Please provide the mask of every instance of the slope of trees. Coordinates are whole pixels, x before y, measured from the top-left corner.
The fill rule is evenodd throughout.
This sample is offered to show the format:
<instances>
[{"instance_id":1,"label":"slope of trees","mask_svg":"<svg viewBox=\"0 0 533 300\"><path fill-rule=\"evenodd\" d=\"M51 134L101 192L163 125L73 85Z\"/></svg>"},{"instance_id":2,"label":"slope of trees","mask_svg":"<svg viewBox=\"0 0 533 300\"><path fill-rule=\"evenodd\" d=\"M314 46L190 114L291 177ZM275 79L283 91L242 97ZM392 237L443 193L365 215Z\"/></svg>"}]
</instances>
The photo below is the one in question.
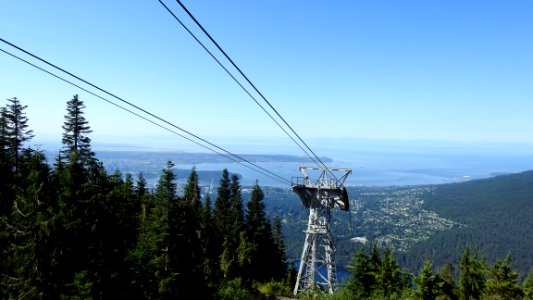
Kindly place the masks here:
<instances>
[{"instance_id":1,"label":"slope of trees","mask_svg":"<svg viewBox=\"0 0 533 300\"><path fill-rule=\"evenodd\" d=\"M475 250L473 254L469 247L465 248L458 267L459 277L455 276L452 263L435 270L431 259L426 259L423 266L417 274L410 274L405 269L401 270L389 249L379 249L375 243L369 253L362 248L354 254L349 270L351 275L349 279L334 295L316 294L301 295L300 298L307 299L381 299L400 299L419 300L449 299L466 300L479 299L483 300L496 299L531 299L531 278L533 278L533 268L528 277L520 286L517 273L510 265L511 259L508 255L505 259L498 259L494 264L489 266L485 260L480 258Z\"/></svg>"},{"instance_id":2,"label":"slope of trees","mask_svg":"<svg viewBox=\"0 0 533 300\"><path fill-rule=\"evenodd\" d=\"M25 108L17 98L8 99L9 104L1 108L0 127L0 299L172 299L190 297L201 299L269 299L274 296L290 296L295 280L295 270L286 264L285 252L287 247L279 218L274 218L272 224L267 216L263 189L256 183L247 202L243 200L239 177L223 169L215 199L201 193L197 172L193 168L179 195L173 161L166 162L155 189L148 189L142 173L135 178L118 170L109 175L90 147L90 127L83 115L84 103L75 95L67 104L63 137L63 147L53 165L49 165L42 151L26 146L33 136L24 112ZM460 259L449 260L436 270L428 255L417 274L410 273L398 263L391 248L380 249L375 243L370 249L361 248L352 255L347 282L339 286L335 294L298 295L303 299L533 299L533 268L523 282L513 267L513 257L497 258L492 265L475 250L464 248ZM516 187L519 203L529 191ZM488 193L498 193L487 187ZM517 219L523 216L517 211ZM475 218L468 224L476 224Z\"/></svg>"},{"instance_id":3,"label":"slope of trees","mask_svg":"<svg viewBox=\"0 0 533 300\"><path fill-rule=\"evenodd\" d=\"M466 225L462 228L440 232L423 242L416 245L406 255L406 262L412 266L420 265L422 257L432 257L437 265L449 261L457 261L464 245L476 245L480 252L485 254L487 259L492 262L499 258L505 257L512 248L513 266L518 270L521 281L525 278L533 261L532 251L533 247L533 240L531 236L533 225L533 170L521 173L498 176L486 179L460 183L440 185L436 186L433 192L425 196L424 208L437 213L443 217L448 218ZM438 251L434 249L446 249Z\"/></svg>"},{"instance_id":4,"label":"slope of trees","mask_svg":"<svg viewBox=\"0 0 533 300\"><path fill-rule=\"evenodd\" d=\"M24 112L25 108L17 98L8 99L9 104L1 108L0 129L0 166L1 170L0 193L0 299L172 299L193 295L200 299L227 299L238 293L248 298L257 297L262 286L278 286L277 290L283 290L287 269L283 253L284 246L279 221L273 232L271 223L266 217L261 187L256 183L253 197L245 210L238 177L224 170L213 209L210 198L202 199L196 171L192 170L185 186L183 195L179 196L172 161L167 163L154 190L147 189L142 173L136 179L130 174L122 174L119 170L109 175L91 150L90 127L83 114L84 104L76 94L67 104L62 142L63 146L53 166L48 165L42 151L26 146L33 136Z\"/></svg>"}]
</instances>

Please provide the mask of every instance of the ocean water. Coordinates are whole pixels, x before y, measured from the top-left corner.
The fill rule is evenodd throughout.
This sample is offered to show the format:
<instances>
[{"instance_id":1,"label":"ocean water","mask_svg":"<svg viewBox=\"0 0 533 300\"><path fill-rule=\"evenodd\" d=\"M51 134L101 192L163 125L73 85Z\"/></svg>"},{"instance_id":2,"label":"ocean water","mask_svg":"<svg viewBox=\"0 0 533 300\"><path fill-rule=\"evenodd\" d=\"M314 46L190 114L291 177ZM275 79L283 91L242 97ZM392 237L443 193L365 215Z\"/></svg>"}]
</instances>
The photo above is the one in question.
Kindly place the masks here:
<instances>
[{"instance_id":1,"label":"ocean water","mask_svg":"<svg viewBox=\"0 0 533 300\"><path fill-rule=\"evenodd\" d=\"M345 185L352 186L400 186L450 183L491 177L497 175L520 172L533 169L533 153L525 152L473 151L424 151L404 151L398 152L392 151L351 151L347 149L326 152L332 161L325 164L331 168L350 168L352 172L345 181ZM208 163L195 165L197 170L219 170L226 168L231 172L242 174L241 185L251 185L257 180L260 185L269 186L288 187L288 184L269 178L247 167L237 163ZM308 163L298 162L258 162L256 164L290 181L294 177L303 177L299 170L300 166L315 166ZM177 167L190 169L193 165L177 165Z\"/></svg>"},{"instance_id":2,"label":"ocean water","mask_svg":"<svg viewBox=\"0 0 533 300\"><path fill-rule=\"evenodd\" d=\"M320 157L327 157L326 165L330 168L350 168L352 172L345 181L345 185L354 186L395 186L439 184L485 178L506 173L515 173L533 169L533 144L501 144L394 141L351 139L322 139L312 140L310 144L314 152ZM317 166L303 161L301 162L255 162L255 164L283 178L283 182L268 177L258 172L249 166L230 161L222 163L176 164L176 168L189 170L194 166L197 170L220 171L226 167L230 172L240 174L242 186L252 185L257 181L263 186L290 187L290 182L293 178L304 176L298 169L302 166ZM304 156L303 152L293 145L275 140L258 143L256 141L232 140L230 144L219 141L222 146L236 154L282 154ZM99 149L118 151L135 151L139 153L157 150L143 146L119 145L99 145L93 148L98 153ZM168 145L160 151L197 152L194 148L188 148L182 145ZM50 151L49 159L54 159L59 146ZM163 162L156 170L164 168Z\"/></svg>"}]
</instances>

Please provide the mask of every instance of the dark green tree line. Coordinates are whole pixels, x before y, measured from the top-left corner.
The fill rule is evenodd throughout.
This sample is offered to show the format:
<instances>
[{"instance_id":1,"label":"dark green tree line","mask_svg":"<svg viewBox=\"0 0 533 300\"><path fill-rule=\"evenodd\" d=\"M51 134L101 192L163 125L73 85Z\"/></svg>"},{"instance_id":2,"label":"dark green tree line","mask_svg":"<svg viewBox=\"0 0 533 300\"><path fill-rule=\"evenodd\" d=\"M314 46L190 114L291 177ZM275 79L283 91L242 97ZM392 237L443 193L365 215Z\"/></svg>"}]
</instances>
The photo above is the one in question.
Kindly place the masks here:
<instances>
[{"instance_id":1,"label":"dark green tree line","mask_svg":"<svg viewBox=\"0 0 533 300\"><path fill-rule=\"evenodd\" d=\"M141 173L136 179L130 174L123 174L118 170L109 175L92 150L89 124L84 115L85 104L75 94L67 104L62 140L63 145L53 166L48 165L44 152L26 146L33 136L24 111L26 107L16 98L8 99L8 105L1 108L0 123L0 227L0 299L174 299L191 295L203 299L223 298L239 289L242 295L258 295L256 284L274 279L282 281L286 273L280 224L274 233L265 215L261 188L256 184L252 204L245 212L239 179L224 169L213 208L209 194L203 195L194 167L180 196L172 161L167 163L155 188L148 187ZM263 260L276 267L270 269Z\"/></svg>"}]
</instances>

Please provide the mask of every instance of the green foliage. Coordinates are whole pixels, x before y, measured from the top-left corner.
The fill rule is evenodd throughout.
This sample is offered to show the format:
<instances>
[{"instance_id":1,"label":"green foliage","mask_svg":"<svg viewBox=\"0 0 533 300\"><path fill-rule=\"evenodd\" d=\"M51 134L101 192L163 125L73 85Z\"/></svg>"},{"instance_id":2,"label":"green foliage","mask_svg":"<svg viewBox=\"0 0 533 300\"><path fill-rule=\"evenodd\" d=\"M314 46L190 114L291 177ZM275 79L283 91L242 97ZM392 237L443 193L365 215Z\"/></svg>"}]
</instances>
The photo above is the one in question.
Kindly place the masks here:
<instances>
[{"instance_id":1,"label":"green foliage","mask_svg":"<svg viewBox=\"0 0 533 300\"><path fill-rule=\"evenodd\" d=\"M278 296L289 297L293 296L292 295L293 286L283 281L276 281L272 280L265 283L258 283L253 286L257 289L263 298L272 298Z\"/></svg>"},{"instance_id":2,"label":"green foliage","mask_svg":"<svg viewBox=\"0 0 533 300\"><path fill-rule=\"evenodd\" d=\"M522 286L521 286L524 293L524 299L531 300L533 300L533 267L531 267L529 274L522 284Z\"/></svg>"},{"instance_id":3,"label":"green foliage","mask_svg":"<svg viewBox=\"0 0 533 300\"><path fill-rule=\"evenodd\" d=\"M441 287L438 277L433 273L432 266L432 260L426 260L422 269L420 272L419 276L416 277L415 282L417 288L416 290L416 294L419 299L427 300L436 299L437 295L441 293L440 289Z\"/></svg>"},{"instance_id":4,"label":"green foliage","mask_svg":"<svg viewBox=\"0 0 533 300\"><path fill-rule=\"evenodd\" d=\"M92 132L88 123L84 116L84 112L85 106L83 101L79 99L78 95L74 95L72 99L67 102L67 113L65 116L65 121L62 127L64 131L62 138L63 148L61 151L61 156L64 162L69 162L76 151L80 154L79 158L83 161L86 162L94 156L90 144L91 140L88 135L88 134Z\"/></svg>"},{"instance_id":5,"label":"green foliage","mask_svg":"<svg viewBox=\"0 0 533 300\"><path fill-rule=\"evenodd\" d=\"M290 296L296 280L296 272L293 265L287 271L285 251L287 247L301 247L301 242L286 239L282 225L291 220L275 216L272 226L265 210L265 192L257 183L253 186L250 200L245 203L238 177L223 170L213 209L208 193L203 199L194 167L183 189L183 198L179 197L173 162L168 162L154 190L149 188L141 173L136 180L129 174L124 175L118 170L109 175L91 151L88 122L83 118L83 103L75 96L68 104L63 138L64 146L54 168L50 167L41 151L19 147L31 137L31 131L22 125L20 135L13 133L11 126L16 123L10 115L18 109L19 115L18 124L25 124L24 107L12 98L10 107L1 109L0 124L0 230L0 299L166 299L181 298L192 294L197 299L264 299L279 296ZM510 257L498 261L488 270L484 261L466 247L460 261L458 292L452 265L445 265L437 275L433 273L431 261L427 260L414 282L406 271L402 273L390 247L381 250L374 244L368 255L363 247L357 252L349 252L352 257L349 281L331 296L317 291L299 295L301 299L458 299L509 299L532 298L533 270L520 288L517 273L512 269ZM289 197L289 191L277 192L281 203Z\"/></svg>"},{"instance_id":6,"label":"green foliage","mask_svg":"<svg viewBox=\"0 0 533 300\"><path fill-rule=\"evenodd\" d=\"M486 283L483 293L483 298L490 299L521 299L524 293L519 286L518 281L518 274L512 270L511 264L511 256L509 254L504 260L498 259L489 272L489 277Z\"/></svg>"},{"instance_id":7,"label":"green foliage","mask_svg":"<svg viewBox=\"0 0 533 300\"><path fill-rule=\"evenodd\" d=\"M11 99L6 99L9 103L3 111L2 109L2 130L3 135L2 142L8 158L12 161L15 171L18 171L20 164L20 160L22 145L33 137L32 130L29 130L28 119L24 111L28 107L22 105L20 101L15 97Z\"/></svg>"},{"instance_id":8,"label":"green foliage","mask_svg":"<svg viewBox=\"0 0 533 300\"><path fill-rule=\"evenodd\" d=\"M231 280L223 282L217 292L217 299L224 300L251 300L256 298L249 289L243 287L241 278L238 277Z\"/></svg>"},{"instance_id":9,"label":"green foliage","mask_svg":"<svg viewBox=\"0 0 533 300\"><path fill-rule=\"evenodd\" d=\"M454 280L454 268L451 263L447 263L442 266L438 274L440 282L439 281L441 293L438 299L445 300L457 299L457 288L456 283Z\"/></svg>"},{"instance_id":10,"label":"green foliage","mask_svg":"<svg viewBox=\"0 0 533 300\"><path fill-rule=\"evenodd\" d=\"M485 261L478 260L478 255L476 250L471 256L469 247L466 247L459 266L460 273L459 284L459 299L464 300L475 299L479 299L485 286L486 272Z\"/></svg>"},{"instance_id":11,"label":"green foliage","mask_svg":"<svg viewBox=\"0 0 533 300\"><path fill-rule=\"evenodd\" d=\"M74 284L73 284L76 290L76 298L83 299L92 299L91 295L91 291L93 288L93 283L89 276L87 271L82 271L80 272L75 274L74 277Z\"/></svg>"},{"instance_id":12,"label":"green foliage","mask_svg":"<svg viewBox=\"0 0 533 300\"><path fill-rule=\"evenodd\" d=\"M376 287L377 284L378 264L372 264L369 256L366 255L363 247L361 247L358 252L354 255L351 263L348 269L351 274L351 276L345 288L349 290L354 296L361 298L370 296L372 292Z\"/></svg>"},{"instance_id":13,"label":"green foliage","mask_svg":"<svg viewBox=\"0 0 533 300\"><path fill-rule=\"evenodd\" d=\"M511 251L513 255L513 263L518 272L521 280L525 278L533 261L531 254L533 247L532 231L533 225L533 207L531 203L531 196L533 192L533 170L520 173L498 176L491 178L460 183L439 185L430 193L424 196L424 208L435 212L440 216L465 224L465 227L439 232L429 239L413 247L406 256L417 259L409 265L414 266L420 263L420 257L433 257L436 265L441 265L447 262L459 261L463 250L466 245L477 245L478 249L486 255L487 260L492 261L504 257Z\"/></svg>"},{"instance_id":14,"label":"green foliage","mask_svg":"<svg viewBox=\"0 0 533 300\"><path fill-rule=\"evenodd\" d=\"M353 255L352 261L348 269L351 275L347 283L340 289L343 293L348 294L357 299L365 299L375 297L380 297L384 299L393 299L397 298L404 293L404 290L409 289L412 283L407 274L402 274L398 265L390 248L385 249L382 256L378 245L374 242L370 255L367 255L363 246Z\"/></svg>"}]
</instances>

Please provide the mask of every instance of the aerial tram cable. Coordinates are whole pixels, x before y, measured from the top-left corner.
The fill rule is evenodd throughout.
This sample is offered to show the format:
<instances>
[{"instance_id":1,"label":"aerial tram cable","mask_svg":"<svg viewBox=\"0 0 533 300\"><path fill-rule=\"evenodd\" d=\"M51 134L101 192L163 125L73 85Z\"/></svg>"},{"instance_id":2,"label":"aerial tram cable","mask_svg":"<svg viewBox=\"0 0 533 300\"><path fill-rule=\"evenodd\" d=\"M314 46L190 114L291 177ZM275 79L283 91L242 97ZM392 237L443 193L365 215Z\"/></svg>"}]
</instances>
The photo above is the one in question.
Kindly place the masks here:
<instances>
[{"instance_id":1,"label":"aerial tram cable","mask_svg":"<svg viewBox=\"0 0 533 300\"><path fill-rule=\"evenodd\" d=\"M306 150L297 142L293 136L289 134L285 128L278 122L236 78L204 44L196 36L172 11L162 0L158 0L159 2L173 17L196 41L217 63L251 98L279 127L319 168L321 164L336 180L335 176L324 163L311 149L281 115L243 72L212 37L183 4L178 0L176 0L178 3L196 24L226 58L241 75L252 87L284 123L309 151Z\"/></svg>"},{"instance_id":2,"label":"aerial tram cable","mask_svg":"<svg viewBox=\"0 0 533 300\"><path fill-rule=\"evenodd\" d=\"M319 166L318 162L289 134L286 130L259 102L243 85L221 62L196 36L172 11L169 7L160 0L158 0L162 6L166 9L168 13L172 15L173 17L205 51L214 59L217 63L237 84L264 112L268 115L287 136L310 158L313 162Z\"/></svg>"},{"instance_id":3,"label":"aerial tram cable","mask_svg":"<svg viewBox=\"0 0 533 300\"><path fill-rule=\"evenodd\" d=\"M245 164L241 161L231 156L225 154L198 142L176 131L164 126L137 113L107 99L74 83L64 78L42 68L18 56L0 48L0 51L31 66L52 76L64 82L74 86L112 105L128 112L136 116L161 128L166 130L202 147L233 161L260 173L265 176L282 183L290 183L290 181L255 164L250 162L247 160L236 155L226 152L244 161L257 168L257 170Z\"/></svg>"},{"instance_id":4,"label":"aerial tram cable","mask_svg":"<svg viewBox=\"0 0 533 300\"><path fill-rule=\"evenodd\" d=\"M48 65L81 81L115 98L140 111L189 135L201 141L205 144L202 144L172 129L162 125L150 119L111 101L72 82L32 63L18 56L0 48L0 51L39 70L48 74L62 81L78 88L108 103L126 111L134 115L159 127L188 140L202 147L233 161L260 173L265 176L284 184L291 183L290 181L238 155L232 153L168 121L143 109L138 106L119 97L59 67L1 38L1 41ZM221 151L210 148L213 147Z\"/></svg>"}]
</instances>

